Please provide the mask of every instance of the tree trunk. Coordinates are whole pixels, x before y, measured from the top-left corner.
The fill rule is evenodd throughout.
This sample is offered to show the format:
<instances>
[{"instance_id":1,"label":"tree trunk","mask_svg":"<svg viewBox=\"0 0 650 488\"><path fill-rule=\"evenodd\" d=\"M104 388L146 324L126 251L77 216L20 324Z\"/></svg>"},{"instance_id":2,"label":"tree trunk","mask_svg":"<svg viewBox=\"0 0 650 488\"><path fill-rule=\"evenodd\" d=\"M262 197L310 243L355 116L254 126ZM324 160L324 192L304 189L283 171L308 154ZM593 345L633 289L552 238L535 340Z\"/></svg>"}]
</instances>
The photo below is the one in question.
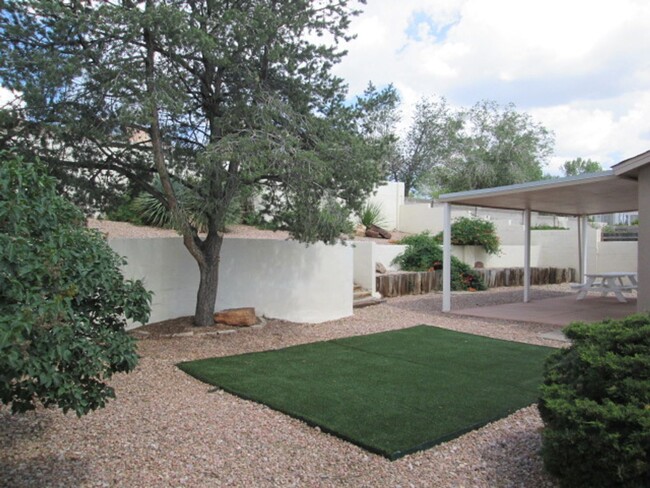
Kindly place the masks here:
<instances>
[{"instance_id":1,"label":"tree trunk","mask_svg":"<svg viewBox=\"0 0 650 488\"><path fill-rule=\"evenodd\" d=\"M200 282L197 294L197 299L194 320L194 326L206 326L214 324L214 316L219 277L220 253L223 238L219 236L215 239L206 239L204 253L205 258L202 262L198 262L200 273Z\"/></svg>"}]
</instances>

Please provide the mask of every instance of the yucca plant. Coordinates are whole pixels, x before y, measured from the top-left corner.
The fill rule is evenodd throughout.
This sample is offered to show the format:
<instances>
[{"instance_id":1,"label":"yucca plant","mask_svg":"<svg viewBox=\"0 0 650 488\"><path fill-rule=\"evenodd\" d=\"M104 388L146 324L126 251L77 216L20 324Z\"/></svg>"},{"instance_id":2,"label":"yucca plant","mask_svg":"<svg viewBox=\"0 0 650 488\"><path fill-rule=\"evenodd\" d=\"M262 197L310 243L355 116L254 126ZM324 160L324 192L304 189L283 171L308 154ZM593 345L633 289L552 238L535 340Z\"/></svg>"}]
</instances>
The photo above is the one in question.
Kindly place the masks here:
<instances>
[{"instance_id":1,"label":"yucca plant","mask_svg":"<svg viewBox=\"0 0 650 488\"><path fill-rule=\"evenodd\" d=\"M179 205L184 213L187 215L191 225L195 227L199 232L207 232L207 224L208 220L207 211L208 206L204 199L200 197L197 193L186 186L176 181L172 182ZM175 222L171 213L164 203L149 193L142 193L133 200L133 207L135 211L139 213L142 221L149 225L159 227L179 229ZM229 211L227 218L227 223L233 223L238 221L240 206L237 202ZM153 185L162 192L162 187L159 179L157 177Z\"/></svg>"},{"instance_id":2,"label":"yucca plant","mask_svg":"<svg viewBox=\"0 0 650 488\"><path fill-rule=\"evenodd\" d=\"M385 225L386 221L382 214L381 208L380 204L370 202L366 202L362 208L359 214L359 218L363 226L367 229L374 225L378 227L381 227Z\"/></svg>"}]
</instances>

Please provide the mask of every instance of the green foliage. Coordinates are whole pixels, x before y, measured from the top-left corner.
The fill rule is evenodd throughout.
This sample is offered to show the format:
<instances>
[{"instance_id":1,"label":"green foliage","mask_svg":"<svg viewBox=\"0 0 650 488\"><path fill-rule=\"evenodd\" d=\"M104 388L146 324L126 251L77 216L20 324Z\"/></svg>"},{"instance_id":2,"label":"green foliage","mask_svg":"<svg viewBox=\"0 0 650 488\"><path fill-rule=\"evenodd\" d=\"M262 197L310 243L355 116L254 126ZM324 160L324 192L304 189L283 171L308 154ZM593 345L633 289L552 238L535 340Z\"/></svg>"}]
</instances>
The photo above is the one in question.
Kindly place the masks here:
<instances>
[{"instance_id":1,"label":"green foliage","mask_svg":"<svg viewBox=\"0 0 650 488\"><path fill-rule=\"evenodd\" d=\"M424 98L417 103L411 124L405 136L396 146L396 152L389 164L389 173L394 180L403 182L405 196L409 196L413 190L421 186L431 173L451 159L458 152L464 122L462 114L451 109L445 99L441 98L436 100Z\"/></svg>"},{"instance_id":2,"label":"green foliage","mask_svg":"<svg viewBox=\"0 0 650 488\"><path fill-rule=\"evenodd\" d=\"M489 254L498 254L500 251L499 240L494 223L490 221L477 218L459 217L451 224L451 245L469 245L480 246ZM441 231L435 237L438 243L442 243L443 236Z\"/></svg>"},{"instance_id":3,"label":"green foliage","mask_svg":"<svg viewBox=\"0 0 650 488\"><path fill-rule=\"evenodd\" d=\"M124 331L127 318L143 323L148 319L151 296L139 281L125 281L119 269L125 261L112 251L101 234L85 227L83 214L58 194L54 179L47 176L43 167L0 153L0 307L0 402L11 406L13 413L33 409L38 404L60 407L65 412L71 410L80 416L105 405L106 401L114 396L113 389L105 383L114 373L131 371L138 364L134 341Z\"/></svg>"},{"instance_id":4,"label":"green foliage","mask_svg":"<svg viewBox=\"0 0 650 488\"><path fill-rule=\"evenodd\" d=\"M530 115L517 111L513 103L501 108L495 101L481 101L463 114L464 130L456 152L436 169L432 177L436 187L449 192L479 189L539 180L543 178L542 167L552 152L553 136L545 127L533 121Z\"/></svg>"},{"instance_id":5,"label":"green foliage","mask_svg":"<svg viewBox=\"0 0 650 488\"><path fill-rule=\"evenodd\" d=\"M650 487L650 315L638 314L619 320L610 320L599 323L574 323L564 331L573 344L570 348L558 351L547 362L539 407L545 426L543 434L543 455L546 468L560 478L564 487Z\"/></svg>"},{"instance_id":6,"label":"green foliage","mask_svg":"<svg viewBox=\"0 0 650 488\"><path fill-rule=\"evenodd\" d=\"M156 196L149 193L141 193L132 201L132 207L146 225L167 228L174 228L180 231L182 227L169 210L165 199L158 196L163 194L162 185L159 178L155 178L153 185L160 193ZM190 225L200 232L207 232L209 216L205 213L207 205L197 192L177 181L173 181L172 184L178 204ZM233 223L238 217L238 205L233 201L229 206L225 223Z\"/></svg>"},{"instance_id":7,"label":"green foliage","mask_svg":"<svg viewBox=\"0 0 650 488\"><path fill-rule=\"evenodd\" d=\"M126 195L124 195L117 203L116 205L112 206L106 211L105 218L110 221L127 222L136 225L146 225L142 218L141 213L136 207L134 203L134 200Z\"/></svg>"},{"instance_id":8,"label":"green foliage","mask_svg":"<svg viewBox=\"0 0 650 488\"><path fill-rule=\"evenodd\" d=\"M591 173L595 173L603 171L602 166L597 162L590 159L583 159L579 157L575 159L567 161L564 163L562 168L565 176L576 176L582 174Z\"/></svg>"},{"instance_id":9,"label":"green foliage","mask_svg":"<svg viewBox=\"0 0 650 488\"><path fill-rule=\"evenodd\" d=\"M381 205L376 203L371 202L367 202L362 208L359 214L359 218L363 226L367 228L371 227L373 225L380 227L382 227L386 222L382 214Z\"/></svg>"},{"instance_id":10,"label":"green foliage","mask_svg":"<svg viewBox=\"0 0 650 488\"><path fill-rule=\"evenodd\" d=\"M531 230L569 230L567 227L559 226L544 224L538 224L540 225L531 226Z\"/></svg>"},{"instance_id":11,"label":"green foliage","mask_svg":"<svg viewBox=\"0 0 650 488\"><path fill-rule=\"evenodd\" d=\"M443 251L436 238L425 232L418 234L404 237L399 243L407 245L407 249L393 260L393 264L398 264L402 270L409 271L426 271L432 268L441 268L443 261ZM467 264L452 255L451 260L451 286L452 290L467 290L471 288L477 290L485 290L486 287L481 277Z\"/></svg>"},{"instance_id":12,"label":"green foliage","mask_svg":"<svg viewBox=\"0 0 650 488\"><path fill-rule=\"evenodd\" d=\"M3 24L0 30L0 78L5 87L21 95L20 103L14 104L8 123L15 129L1 142L38 156L64 178L75 194L83 188L113 188L110 184L134 187L153 195L163 208L170 210L175 227L182 230L184 244L197 263L201 274L195 317L197 325L211 324L217 290L221 241L232 208L253 193L264 198L265 214L277 228L288 230L293 238L305 242L337 242L375 185L384 178L378 147L363 126L357 107L346 105L346 85L331 71L344 55L351 18L359 13L352 2L297 0L289 2L262 1L216 2L211 0L126 2L61 2L49 0L27 0L3 3ZM190 190L201 208L198 216L183 201L182 188ZM162 191L152 183L152 167L159 175ZM199 214L209 232L199 237Z\"/></svg>"}]
</instances>

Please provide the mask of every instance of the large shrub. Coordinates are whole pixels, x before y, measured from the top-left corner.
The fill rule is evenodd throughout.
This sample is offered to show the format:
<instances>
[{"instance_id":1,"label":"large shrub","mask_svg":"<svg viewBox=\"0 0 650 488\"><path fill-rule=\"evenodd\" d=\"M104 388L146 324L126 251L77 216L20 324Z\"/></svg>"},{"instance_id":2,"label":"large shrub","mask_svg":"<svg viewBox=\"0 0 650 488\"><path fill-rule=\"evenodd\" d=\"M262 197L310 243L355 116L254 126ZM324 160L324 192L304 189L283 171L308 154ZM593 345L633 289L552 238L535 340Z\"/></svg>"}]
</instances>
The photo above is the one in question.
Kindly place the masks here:
<instances>
[{"instance_id":1,"label":"large shrub","mask_svg":"<svg viewBox=\"0 0 650 488\"><path fill-rule=\"evenodd\" d=\"M460 217L455 219L451 226L451 244L456 245L471 245L480 246L489 254L498 254L500 251L500 244L494 223L490 221L478 218ZM438 243L442 242L443 236L442 231L435 236Z\"/></svg>"},{"instance_id":2,"label":"large shrub","mask_svg":"<svg viewBox=\"0 0 650 488\"><path fill-rule=\"evenodd\" d=\"M545 424L543 435L543 455L546 468L560 478L564 487L650 487L650 315L638 314L619 320L590 324L576 323L566 329L565 333L573 342L572 347L556 352L547 362L539 409Z\"/></svg>"},{"instance_id":3,"label":"large shrub","mask_svg":"<svg viewBox=\"0 0 650 488\"><path fill-rule=\"evenodd\" d=\"M57 193L54 179L48 177L40 165L28 163L0 152L0 300L0 403L9 405L14 413L34 409L37 404L61 407L64 412L71 410L81 415L104 405L115 392L105 383L114 372L129 372L138 364L135 343L124 331L127 318L144 323L148 319L150 295L140 282L125 281L119 269L124 260L113 252L101 234L85 227L82 213Z\"/></svg>"},{"instance_id":4,"label":"large shrub","mask_svg":"<svg viewBox=\"0 0 650 488\"><path fill-rule=\"evenodd\" d=\"M432 268L437 268L442 266L443 258L443 252L435 237L425 232L420 234L404 237L399 243L408 245L406 250L394 259L393 263L399 265L402 270L409 271L426 271ZM481 277L467 264L452 256L451 259L451 286L452 290L466 290L470 289L481 290L487 289Z\"/></svg>"}]
</instances>

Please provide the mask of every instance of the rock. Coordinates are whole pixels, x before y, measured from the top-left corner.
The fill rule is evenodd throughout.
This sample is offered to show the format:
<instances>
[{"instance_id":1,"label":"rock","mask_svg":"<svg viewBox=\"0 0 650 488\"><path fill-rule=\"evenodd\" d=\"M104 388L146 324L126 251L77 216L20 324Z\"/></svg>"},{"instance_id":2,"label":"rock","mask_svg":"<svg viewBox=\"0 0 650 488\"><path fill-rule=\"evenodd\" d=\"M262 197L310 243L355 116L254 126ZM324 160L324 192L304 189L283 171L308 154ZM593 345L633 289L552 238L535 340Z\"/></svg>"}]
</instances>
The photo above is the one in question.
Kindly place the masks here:
<instances>
[{"instance_id":1,"label":"rock","mask_svg":"<svg viewBox=\"0 0 650 488\"><path fill-rule=\"evenodd\" d=\"M377 237L381 237L383 239L389 239L392 237L391 233L384 229L376 225L372 225L366 229L366 236L369 237L376 237L373 235L368 235L368 233L378 234Z\"/></svg>"},{"instance_id":2,"label":"rock","mask_svg":"<svg viewBox=\"0 0 650 488\"><path fill-rule=\"evenodd\" d=\"M376 262L376 272L380 274L385 274L387 271L386 267L380 262Z\"/></svg>"},{"instance_id":3,"label":"rock","mask_svg":"<svg viewBox=\"0 0 650 488\"><path fill-rule=\"evenodd\" d=\"M243 308L227 309L214 313L214 322L221 323L232 326L251 326L257 324L257 319L254 307L247 307Z\"/></svg>"},{"instance_id":4,"label":"rock","mask_svg":"<svg viewBox=\"0 0 650 488\"><path fill-rule=\"evenodd\" d=\"M484 263L480 261L476 261L474 264L474 268L477 269L483 269L484 267Z\"/></svg>"},{"instance_id":5,"label":"rock","mask_svg":"<svg viewBox=\"0 0 650 488\"><path fill-rule=\"evenodd\" d=\"M380 234L377 232L370 229L368 229L365 231L365 235L366 237L375 238L381 238Z\"/></svg>"}]
</instances>

